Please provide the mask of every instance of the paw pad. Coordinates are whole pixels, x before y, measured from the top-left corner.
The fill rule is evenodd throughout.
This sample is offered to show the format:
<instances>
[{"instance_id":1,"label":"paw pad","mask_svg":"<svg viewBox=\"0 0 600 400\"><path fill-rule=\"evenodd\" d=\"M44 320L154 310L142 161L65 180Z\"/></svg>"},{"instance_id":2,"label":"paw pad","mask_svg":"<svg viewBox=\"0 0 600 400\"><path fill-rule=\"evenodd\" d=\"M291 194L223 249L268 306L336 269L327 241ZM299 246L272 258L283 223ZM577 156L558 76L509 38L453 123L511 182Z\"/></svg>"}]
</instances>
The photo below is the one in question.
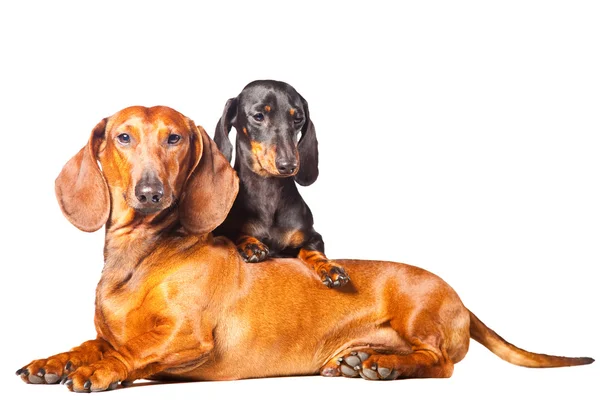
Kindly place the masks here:
<instances>
[{"instance_id":1,"label":"paw pad","mask_svg":"<svg viewBox=\"0 0 600 400\"><path fill-rule=\"evenodd\" d=\"M357 352L352 352L348 355L338 358L336 362L339 366L341 374L345 377L353 378L358 376L368 380L392 380L398 377L398 372L392 369L379 366L375 363L369 368L363 368L363 362L367 360L370 356L368 353L359 351Z\"/></svg>"}]
</instances>

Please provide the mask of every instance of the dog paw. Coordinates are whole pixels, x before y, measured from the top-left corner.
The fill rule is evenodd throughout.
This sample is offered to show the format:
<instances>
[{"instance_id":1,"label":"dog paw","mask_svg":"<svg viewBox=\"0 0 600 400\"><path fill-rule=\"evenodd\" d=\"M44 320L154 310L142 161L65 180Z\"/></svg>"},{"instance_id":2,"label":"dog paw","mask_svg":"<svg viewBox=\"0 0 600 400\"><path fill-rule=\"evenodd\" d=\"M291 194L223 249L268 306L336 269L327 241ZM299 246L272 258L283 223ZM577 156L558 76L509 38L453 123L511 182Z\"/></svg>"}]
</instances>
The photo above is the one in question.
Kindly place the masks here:
<instances>
[{"instance_id":1,"label":"dog paw","mask_svg":"<svg viewBox=\"0 0 600 400\"><path fill-rule=\"evenodd\" d=\"M359 377L369 380L392 380L397 378L399 374L396 370L378 364L374 362L371 363L367 360L372 356L368 353L361 351L353 351L345 356L339 357L335 362L338 367L339 375L350 378ZM332 373L330 370L326 372Z\"/></svg>"},{"instance_id":2,"label":"dog paw","mask_svg":"<svg viewBox=\"0 0 600 400\"><path fill-rule=\"evenodd\" d=\"M269 253L269 249L266 245L259 241L255 239L255 241L247 241L238 245L237 247L238 251L244 260L245 262L254 263L260 262L264 260L268 257Z\"/></svg>"},{"instance_id":3,"label":"dog paw","mask_svg":"<svg viewBox=\"0 0 600 400\"><path fill-rule=\"evenodd\" d=\"M320 268L320 277L323 284L330 288L336 288L341 287L347 284L350 280L349 276L342 267L333 263L329 262L325 267Z\"/></svg>"},{"instance_id":4,"label":"dog paw","mask_svg":"<svg viewBox=\"0 0 600 400\"><path fill-rule=\"evenodd\" d=\"M78 392L95 392L111 390L115 389L120 381L125 381L127 377L124 367L121 362L113 358L107 358L90 365L81 367L63 379L61 383L67 386L71 391Z\"/></svg>"},{"instance_id":5,"label":"dog paw","mask_svg":"<svg viewBox=\"0 0 600 400\"><path fill-rule=\"evenodd\" d=\"M76 369L76 368L79 363L77 356L67 352L55 355L47 359L36 360L24 367L16 371L16 375L20 377L24 382L34 384L55 384L60 382L70 372Z\"/></svg>"}]
</instances>

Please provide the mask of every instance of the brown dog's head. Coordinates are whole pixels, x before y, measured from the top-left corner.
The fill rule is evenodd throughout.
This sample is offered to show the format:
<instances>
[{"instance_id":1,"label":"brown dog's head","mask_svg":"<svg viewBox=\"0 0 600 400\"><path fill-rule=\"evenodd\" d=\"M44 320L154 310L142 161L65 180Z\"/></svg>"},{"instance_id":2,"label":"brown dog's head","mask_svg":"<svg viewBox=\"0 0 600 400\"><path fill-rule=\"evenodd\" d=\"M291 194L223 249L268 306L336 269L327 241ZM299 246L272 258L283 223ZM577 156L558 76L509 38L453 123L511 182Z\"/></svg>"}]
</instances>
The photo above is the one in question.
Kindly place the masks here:
<instances>
[{"instance_id":1,"label":"brown dog's head","mask_svg":"<svg viewBox=\"0 0 600 400\"><path fill-rule=\"evenodd\" d=\"M298 183L304 186L312 184L318 177L318 146L315 129L309 114L308 103L293 87L286 83L272 80L262 80L249 83L237 97L228 100L224 109L223 114L217 125L214 138L216 143L227 159L231 161L233 148L228 136L232 126L237 129L236 164L241 163L259 175L271 177L288 177L293 176ZM298 134L302 135L298 141Z\"/></svg>"},{"instance_id":2,"label":"brown dog's head","mask_svg":"<svg viewBox=\"0 0 600 400\"><path fill-rule=\"evenodd\" d=\"M203 129L175 110L161 106L149 108L134 105L100 121L93 130L87 145L76 154L64 167L56 181L56 194L62 211L69 221L83 231L95 231L107 222L110 213L121 215L132 213L143 215L157 214L178 204L181 222L184 227L195 234L209 233L224 220L237 194L237 176Z\"/></svg>"}]
</instances>

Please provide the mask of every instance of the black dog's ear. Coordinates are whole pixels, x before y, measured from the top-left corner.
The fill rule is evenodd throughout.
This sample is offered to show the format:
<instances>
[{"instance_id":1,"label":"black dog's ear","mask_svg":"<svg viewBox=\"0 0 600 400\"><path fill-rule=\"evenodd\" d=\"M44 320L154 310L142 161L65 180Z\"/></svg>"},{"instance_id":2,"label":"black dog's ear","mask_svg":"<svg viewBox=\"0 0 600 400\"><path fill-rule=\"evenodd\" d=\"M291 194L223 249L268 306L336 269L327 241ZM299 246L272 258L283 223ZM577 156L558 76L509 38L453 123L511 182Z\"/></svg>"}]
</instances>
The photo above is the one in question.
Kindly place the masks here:
<instances>
[{"instance_id":1,"label":"black dog's ear","mask_svg":"<svg viewBox=\"0 0 600 400\"><path fill-rule=\"evenodd\" d=\"M231 163L233 147L228 135L234 122L237 111L237 98L231 98L226 103L222 116L218 122L215 130L214 141L221 152L230 163Z\"/></svg>"},{"instance_id":2,"label":"black dog's ear","mask_svg":"<svg viewBox=\"0 0 600 400\"><path fill-rule=\"evenodd\" d=\"M318 167L318 145L315 128L310 118L308 104L305 99L300 96L303 104L305 118L305 122L301 130L302 134L298 144L298 148L300 161L300 167L298 172L295 177L296 182L302 186L306 186L310 185L316 181L319 172Z\"/></svg>"}]
</instances>

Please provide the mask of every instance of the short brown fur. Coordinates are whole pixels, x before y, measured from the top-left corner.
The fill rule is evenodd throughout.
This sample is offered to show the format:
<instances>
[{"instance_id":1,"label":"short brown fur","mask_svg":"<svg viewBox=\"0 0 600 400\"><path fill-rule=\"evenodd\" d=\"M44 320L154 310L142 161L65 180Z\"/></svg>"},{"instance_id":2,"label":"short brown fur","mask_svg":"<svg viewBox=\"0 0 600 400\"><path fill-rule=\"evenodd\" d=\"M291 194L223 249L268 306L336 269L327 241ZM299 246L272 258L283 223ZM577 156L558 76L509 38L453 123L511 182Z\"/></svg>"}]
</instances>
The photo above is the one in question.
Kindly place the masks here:
<instances>
[{"instance_id":1,"label":"short brown fur","mask_svg":"<svg viewBox=\"0 0 600 400\"><path fill-rule=\"evenodd\" d=\"M235 173L202 128L175 111L165 107L131 107L101 122L93 131L88 145L66 165L57 180L57 196L66 217L76 226L87 230L106 224L105 265L97 288L95 322L97 338L63 353L33 362L16 372L27 383L55 383L62 380L71 390L82 392L108 390L140 378L194 380L225 380L260 377L317 374L354 376L344 366L362 357L355 370L368 379L385 379L419 377L450 377L454 365L467 354L470 336L509 362L532 367L549 367L588 364L591 358L569 358L533 354L507 343L477 319L462 303L456 293L440 278L417 267L390 262L339 260L352 275L351 283L333 292L311 277L305 265L298 259L269 259L259 265L243 263L233 242L210 233L225 217L238 190ZM142 213L132 193L139 181L140 162L150 164L172 196L162 199L164 208L152 213ZM125 129L139 144L129 148L120 147L114 138ZM164 137L175 132L183 137L179 146L166 146ZM94 201L94 212L89 215L81 212L81 200ZM322 257L315 252L306 254L306 259ZM103 169L93 166L98 159Z\"/></svg>"}]
</instances>

